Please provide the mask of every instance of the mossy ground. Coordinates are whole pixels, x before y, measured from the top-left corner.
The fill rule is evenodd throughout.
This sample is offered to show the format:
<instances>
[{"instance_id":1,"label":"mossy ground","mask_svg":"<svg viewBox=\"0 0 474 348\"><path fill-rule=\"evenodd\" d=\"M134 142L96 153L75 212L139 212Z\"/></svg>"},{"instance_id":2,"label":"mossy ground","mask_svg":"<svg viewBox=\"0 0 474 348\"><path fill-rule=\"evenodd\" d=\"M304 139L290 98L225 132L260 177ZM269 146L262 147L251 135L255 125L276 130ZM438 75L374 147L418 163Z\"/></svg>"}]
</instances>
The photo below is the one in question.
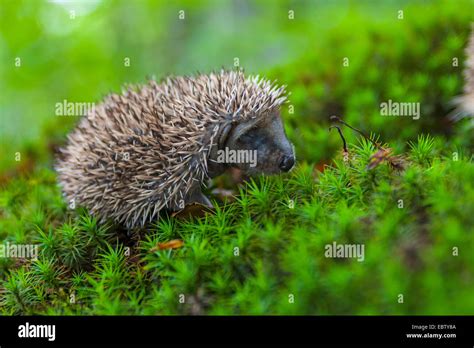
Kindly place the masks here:
<instances>
[{"instance_id":1,"label":"mossy ground","mask_svg":"<svg viewBox=\"0 0 474 348\"><path fill-rule=\"evenodd\" d=\"M461 154L444 154L439 144L428 137L421 137L405 155L406 169L400 172L383 163L372 170L366 168L375 149L365 140L349 147L349 161L339 158L322 172L307 164L300 164L290 175L257 178L244 184L233 202L216 203L215 212L204 217L182 220L169 217L160 220L145 233L130 237L111 226L99 225L86 212L70 213L62 201L55 180L55 173L46 168L38 168L28 176L8 182L1 194L2 219L1 230L12 232L1 237L12 243L40 243L39 260L18 263L11 259L0 259L4 298L0 307L3 314L470 314L474 309L472 291L474 263L474 233L466 227L474 225L474 164ZM365 245L365 260L329 258L325 257L325 245L334 243ZM157 250L156 245L175 239L181 239L185 244L178 249Z\"/></svg>"}]
</instances>

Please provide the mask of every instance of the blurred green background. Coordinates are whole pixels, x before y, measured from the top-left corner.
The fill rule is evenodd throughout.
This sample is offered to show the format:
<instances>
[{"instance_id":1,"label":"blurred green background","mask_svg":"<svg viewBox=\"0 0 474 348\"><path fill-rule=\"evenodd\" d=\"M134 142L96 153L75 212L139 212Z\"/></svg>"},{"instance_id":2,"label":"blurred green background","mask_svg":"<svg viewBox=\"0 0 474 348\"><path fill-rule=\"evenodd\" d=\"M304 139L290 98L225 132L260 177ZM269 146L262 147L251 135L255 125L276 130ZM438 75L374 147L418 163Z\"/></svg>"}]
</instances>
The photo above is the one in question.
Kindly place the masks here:
<instances>
[{"instance_id":1,"label":"blurred green background","mask_svg":"<svg viewBox=\"0 0 474 348\"><path fill-rule=\"evenodd\" d=\"M319 161L330 159L339 140L327 132L327 121L330 115L337 114L363 129L383 134L384 141L414 139L420 131L450 135L453 126L445 116L450 112L450 99L461 92L463 52L473 11L473 0L447 1L238 1L93 1L2 1L0 17L1 101L1 137L3 153L0 170L14 165L14 153L23 149L38 150L37 144L56 139L63 142L65 131L73 126L78 118L54 116L55 104L64 100L76 102L98 102L106 93L119 92L123 83L138 83L153 75L158 79L170 74L191 74L198 71L206 72L223 67L231 69L236 61L249 73L258 73L287 84L294 113L286 114L288 135L296 144L299 160ZM396 101L416 101L421 103L422 119L380 117L378 104L389 99ZM349 58L349 66L343 67L344 57ZM16 58L21 58L21 67L15 66ZM126 58L130 58L130 67L123 64ZM451 63L455 57L459 62L457 67ZM399 19L399 10L403 10L403 19Z\"/></svg>"},{"instance_id":2,"label":"blurred green background","mask_svg":"<svg viewBox=\"0 0 474 348\"><path fill-rule=\"evenodd\" d=\"M222 1L93 1L0 1L0 239L14 243L40 243L43 258L27 264L4 258L0 259L0 294L7 293L0 303L2 314L457 314L473 314L474 244L474 200L473 131L470 119L454 123L449 118L453 98L462 93L464 53L474 12L474 0L394 1ZM195 221L160 220L144 240L134 241L132 258L124 258L122 236L99 226L85 213L71 214L62 200L52 166L55 152L79 118L55 116L56 102L98 102L108 93L120 91L122 84L145 82L148 76L182 75L234 67L236 62L248 73L262 75L286 85L291 94L282 114L289 139L295 144L298 166L289 176L262 177L239 190L235 184L227 187L240 194L236 202L218 209L212 217ZM349 164L340 160L341 141L336 132L328 132L330 115L338 115L357 128L379 135L398 154L406 154L410 166L401 174L381 164L372 172L365 168L375 149L345 129L352 158ZM320 250L333 241L368 244L367 259L365 263L326 259ZM380 116L380 103L390 100L421 103L421 118ZM158 243L183 238L183 249L151 252ZM183 291L191 301L188 307L177 305L176 291ZM406 293L405 306L396 302L399 293ZM461 247L460 257L452 257L452 246ZM241 258L233 257L234 246L242 247ZM296 209L287 208L288 199L295 199ZM77 293L78 303L69 302L70 293ZM288 293L296 294L296 303L288 303ZM396 205L401 196L405 201L405 210ZM21 161L15 161L16 152L21 153Z\"/></svg>"}]
</instances>

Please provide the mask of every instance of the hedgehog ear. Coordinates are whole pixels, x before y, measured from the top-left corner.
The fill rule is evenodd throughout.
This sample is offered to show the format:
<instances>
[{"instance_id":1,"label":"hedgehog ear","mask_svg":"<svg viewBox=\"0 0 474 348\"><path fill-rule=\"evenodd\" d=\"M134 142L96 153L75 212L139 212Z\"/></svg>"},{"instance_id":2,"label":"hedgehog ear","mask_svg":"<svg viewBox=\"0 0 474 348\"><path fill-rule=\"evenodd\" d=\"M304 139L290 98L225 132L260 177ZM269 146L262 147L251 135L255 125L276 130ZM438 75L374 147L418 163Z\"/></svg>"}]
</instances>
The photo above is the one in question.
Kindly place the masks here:
<instances>
[{"instance_id":1,"label":"hedgehog ear","mask_svg":"<svg viewBox=\"0 0 474 348\"><path fill-rule=\"evenodd\" d=\"M258 121L257 117L238 123L229 123L230 127L226 131L226 135L224 139L224 137L219 139L221 146L221 148L228 147L232 149L236 148L238 140L251 129L255 127Z\"/></svg>"},{"instance_id":2,"label":"hedgehog ear","mask_svg":"<svg viewBox=\"0 0 474 348\"><path fill-rule=\"evenodd\" d=\"M235 126L233 130L233 138L236 139L240 138L243 135L256 126L259 120L256 118L252 118L248 120Z\"/></svg>"}]
</instances>

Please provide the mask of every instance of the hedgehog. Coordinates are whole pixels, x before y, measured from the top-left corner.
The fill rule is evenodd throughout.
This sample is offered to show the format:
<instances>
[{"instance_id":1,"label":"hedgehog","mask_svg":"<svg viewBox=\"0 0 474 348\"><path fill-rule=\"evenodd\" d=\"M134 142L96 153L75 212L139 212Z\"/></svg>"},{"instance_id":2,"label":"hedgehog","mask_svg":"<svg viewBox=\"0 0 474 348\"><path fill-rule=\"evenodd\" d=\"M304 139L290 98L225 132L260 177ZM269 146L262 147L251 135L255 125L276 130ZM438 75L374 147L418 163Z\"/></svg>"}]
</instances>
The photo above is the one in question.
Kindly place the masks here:
<instances>
[{"instance_id":1,"label":"hedgehog","mask_svg":"<svg viewBox=\"0 0 474 348\"><path fill-rule=\"evenodd\" d=\"M81 205L101 222L112 221L129 229L140 228L158 219L162 210L173 212L182 210L187 204L198 203L212 207L210 200L201 191L211 179L222 174L229 168L238 168L246 175L275 174L289 171L295 164L294 147L286 137L280 113L281 107L287 100L286 88L257 75L247 77L242 70L223 70L214 73L189 76L168 77L158 82L152 78L145 84L126 85L120 94L110 94L85 114L68 136L66 145L59 150L55 166L63 195L72 207ZM254 154L254 161L250 161L248 154Z\"/></svg>"}]
</instances>

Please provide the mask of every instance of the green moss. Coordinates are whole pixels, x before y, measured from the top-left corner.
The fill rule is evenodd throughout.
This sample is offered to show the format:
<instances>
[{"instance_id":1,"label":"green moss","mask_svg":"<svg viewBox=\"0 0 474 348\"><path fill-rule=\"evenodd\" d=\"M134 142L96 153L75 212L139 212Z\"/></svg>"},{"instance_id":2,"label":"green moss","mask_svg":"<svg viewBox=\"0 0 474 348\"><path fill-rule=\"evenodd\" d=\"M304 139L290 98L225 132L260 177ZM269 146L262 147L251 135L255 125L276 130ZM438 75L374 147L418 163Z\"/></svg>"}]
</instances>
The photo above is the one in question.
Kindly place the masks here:
<instances>
[{"instance_id":1,"label":"green moss","mask_svg":"<svg viewBox=\"0 0 474 348\"><path fill-rule=\"evenodd\" d=\"M237 200L217 208L214 214L186 221L164 218L148 229L139 240L121 237L112 225L98 225L95 219L83 211L68 218L66 212L42 205L49 218L39 218L36 211L20 208L37 205L41 199L34 190L18 190L32 181L26 178L12 181L4 187L2 211L5 227L19 219L22 226L37 226L22 234L8 235L11 243L30 241L40 244L40 258L25 264L3 263L2 277L6 295L1 307L2 313L43 314L203 314L465 314L474 311L474 305L466 288L473 280L474 261L470 252L474 244L474 236L465 226L473 226L474 164L464 157L454 161L439 154L431 137L421 136L411 146L406 171L398 172L383 163L370 172L366 168L372 147L364 141L349 148L350 159L347 163L340 158L323 172L313 171L312 166L303 163L287 176L257 178L243 186ZM353 259L325 258L325 246L334 242L365 245L365 257L363 263ZM153 251L158 243L181 238L185 245L179 249ZM53 181L42 182L42 190L57 192ZM31 176L46 176L43 169ZM404 304L397 303L400 293L404 296ZM458 248L458 256L453 256L453 248Z\"/></svg>"}]
</instances>

